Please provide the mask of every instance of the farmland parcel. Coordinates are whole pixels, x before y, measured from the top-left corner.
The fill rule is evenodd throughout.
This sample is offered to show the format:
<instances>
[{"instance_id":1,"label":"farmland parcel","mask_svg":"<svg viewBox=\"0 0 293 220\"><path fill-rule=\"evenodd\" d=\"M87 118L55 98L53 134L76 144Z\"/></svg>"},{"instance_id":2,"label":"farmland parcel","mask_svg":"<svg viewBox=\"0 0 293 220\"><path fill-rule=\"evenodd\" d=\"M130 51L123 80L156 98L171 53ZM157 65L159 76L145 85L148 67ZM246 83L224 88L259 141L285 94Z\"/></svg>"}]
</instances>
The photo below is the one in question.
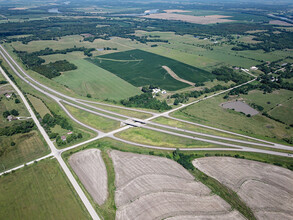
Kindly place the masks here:
<instances>
[{"instance_id":1,"label":"farmland parcel","mask_svg":"<svg viewBox=\"0 0 293 220\"><path fill-rule=\"evenodd\" d=\"M239 213L235 213L229 218L230 206L216 195L210 195L210 190L204 185L199 182L194 181L194 177L186 170L181 166L175 162L166 158L115 151L110 151L114 166L116 179L115 182L116 187L115 200L118 209L116 213L116 219L163 219L177 216L180 220L184 215L202 216L200 215L216 217L224 215L228 219L243 219Z\"/></svg>"},{"instance_id":2,"label":"farmland parcel","mask_svg":"<svg viewBox=\"0 0 293 220\"><path fill-rule=\"evenodd\" d=\"M293 209L292 202L293 196L293 192L292 188L293 184L293 172L284 168L276 166L253 161L226 157L218 157L214 158L201 158L193 161L194 166L220 182L226 185L238 193L238 194L248 205L259 219L292 219Z\"/></svg>"},{"instance_id":3,"label":"farmland parcel","mask_svg":"<svg viewBox=\"0 0 293 220\"><path fill-rule=\"evenodd\" d=\"M214 75L208 72L203 70L180 62L175 60L151 53L140 50L132 50L128 51L115 53L99 56L89 60L95 64L113 73L135 86L156 85L164 89L169 90L177 90L183 88L190 86L189 85L173 78L162 66L166 66L172 70L179 77L194 83L209 81L209 80L214 78Z\"/></svg>"}]
</instances>

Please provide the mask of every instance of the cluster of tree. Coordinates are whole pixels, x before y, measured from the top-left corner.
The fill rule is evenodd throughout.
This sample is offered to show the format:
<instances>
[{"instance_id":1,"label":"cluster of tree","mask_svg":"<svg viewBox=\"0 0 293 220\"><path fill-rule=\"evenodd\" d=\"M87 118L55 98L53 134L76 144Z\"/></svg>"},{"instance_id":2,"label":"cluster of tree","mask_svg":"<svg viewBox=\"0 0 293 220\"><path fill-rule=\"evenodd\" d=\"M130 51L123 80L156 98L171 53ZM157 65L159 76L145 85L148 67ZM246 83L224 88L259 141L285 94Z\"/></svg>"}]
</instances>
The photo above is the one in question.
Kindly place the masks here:
<instances>
[{"instance_id":1,"label":"cluster of tree","mask_svg":"<svg viewBox=\"0 0 293 220\"><path fill-rule=\"evenodd\" d=\"M245 50L257 50L261 49L265 51L265 52L269 52L273 50L292 49L293 47L293 33L291 32L283 32L278 34L271 32L267 33L267 32L263 33L259 33L255 34L257 36L252 40L260 41L260 43L254 44L246 43L240 42L242 43L237 43L237 46L233 47L232 50L240 51Z\"/></svg>"},{"instance_id":2,"label":"cluster of tree","mask_svg":"<svg viewBox=\"0 0 293 220\"><path fill-rule=\"evenodd\" d=\"M265 109L263 107L255 103L251 103L250 105L255 109L257 109L258 111L262 111Z\"/></svg>"},{"instance_id":3,"label":"cluster of tree","mask_svg":"<svg viewBox=\"0 0 293 220\"><path fill-rule=\"evenodd\" d=\"M106 50L117 50L117 48L104 47L103 49Z\"/></svg>"},{"instance_id":4,"label":"cluster of tree","mask_svg":"<svg viewBox=\"0 0 293 220\"><path fill-rule=\"evenodd\" d=\"M226 66L222 66L212 71L213 74L216 75L216 79L220 81L225 81L226 83L231 80L232 81L236 83L236 84L240 84L245 82L249 80L251 78L246 75L238 73L236 73L233 69Z\"/></svg>"},{"instance_id":5,"label":"cluster of tree","mask_svg":"<svg viewBox=\"0 0 293 220\"><path fill-rule=\"evenodd\" d=\"M197 98L202 95L205 94L215 92L220 90L224 90L228 89L228 87L220 85L217 85L211 88L204 88L203 90L199 91L194 91L183 93L176 93L172 95L171 94L171 98L175 98L174 103L174 105L178 105L179 103L183 103L188 101L190 97L191 98ZM235 86L236 85L232 84L231 87Z\"/></svg>"},{"instance_id":6,"label":"cluster of tree","mask_svg":"<svg viewBox=\"0 0 293 220\"><path fill-rule=\"evenodd\" d=\"M0 128L0 136L11 136L15 134L22 133L27 133L34 129L35 125L33 121L31 120L27 121L25 121L8 127Z\"/></svg>"},{"instance_id":7,"label":"cluster of tree","mask_svg":"<svg viewBox=\"0 0 293 220\"><path fill-rule=\"evenodd\" d=\"M63 141L59 135L56 138L56 142L58 146L66 145L66 144L70 143L75 140L80 139L83 137L81 133L79 133L76 135L75 133L71 133L73 134L67 136L66 139L66 141Z\"/></svg>"},{"instance_id":8,"label":"cluster of tree","mask_svg":"<svg viewBox=\"0 0 293 220\"><path fill-rule=\"evenodd\" d=\"M147 93L152 93L153 89L156 89L160 87L154 85L150 85L148 86L143 86L141 90L142 92Z\"/></svg>"},{"instance_id":9,"label":"cluster of tree","mask_svg":"<svg viewBox=\"0 0 293 220\"><path fill-rule=\"evenodd\" d=\"M31 69L50 79L61 75L61 72L63 72L77 69L77 66L71 63L66 60L61 60L52 63L51 61L49 64L43 65L33 66Z\"/></svg>"},{"instance_id":10,"label":"cluster of tree","mask_svg":"<svg viewBox=\"0 0 293 220\"><path fill-rule=\"evenodd\" d=\"M61 127L62 128L68 130L73 130L73 128L69 122L66 119L59 115L57 115L53 113L53 116L51 116L48 112L43 118L41 122L42 125L45 129L52 128L56 125L60 125Z\"/></svg>"},{"instance_id":11,"label":"cluster of tree","mask_svg":"<svg viewBox=\"0 0 293 220\"><path fill-rule=\"evenodd\" d=\"M75 51L84 51L84 53L89 53L88 56L91 56L91 51L95 48L90 48L90 49L82 47L80 48L71 48L63 50L55 50L55 51L49 48L35 52L31 53L26 53L28 52L14 50L14 52L18 54L24 64L29 68L41 74L50 79L54 77L58 76L63 72L77 69L77 68L74 64L70 63L66 60L62 60L58 61L44 65L45 61L45 60L39 57L40 56L53 54L64 53Z\"/></svg>"},{"instance_id":12,"label":"cluster of tree","mask_svg":"<svg viewBox=\"0 0 293 220\"><path fill-rule=\"evenodd\" d=\"M10 111L4 111L3 113L3 117L6 118L10 115L17 116L19 115L19 112L17 110L13 109Z\"/></svg>"},{"instance_id":13,"label":"cluster of tree","mask_svg":"<svg viewBox=\"0 0 293 220\"><path fill-rule=\"evenodd\" d=\"M69 48L61 50L54 50L48 47L43 50L38 51L30 53L29 52L29 56L43 56L55 54L66 54L72 52L79 51L83 51L85 55L86 54L92 54L90 53L96 49L94 48L78 47L74 46L73 48ZM21 51L14 50L14 53L15 51L17 53Z\"/></svg>"},{"instance_id":14,"label":"cluster of tree","mask_svg":"<svg viewBox=\"0 0 293 220\"><path fill-rule=\"evenodd\" d=\"M8 82L4 80L0 80L0 84L7 84Z\"/></svg>"},{"instance_id":15,"label":"cluster of tree","mask_svg":"<svg viewBox=\"0 0 293 220\"><path fill-rule=\"evenodd\" d=\"M184 167L185 169L194 170L194 165L193 167L192 160L194 159L194 155L190 154L191 155L188 155L181 153L179 149L178 148L172 153L173 155L173 159Z\"/></svg>"},{"instance_id":16,"label":"cluster of tree","mask_svg":"<svg viewBox=\"0 0 293 220\"><path fill-rule=\"evenodd\" d=\"M158 110L160 111L169 110L172 108L165 102L167 101L161 101L153 97L152 93L148 92L146 93L142 93L144 94L134 96L127 99L121 100L121 104L128 107L136 107L152 109Z\"/></svg>"},{"instance_id":17,"label":"cluster of tree","mask_svg":"<svg viewBox=\"0 0 293 220\"><path fill-rule=\"evenodd\" d=\"M135 40L141 43L154 42L160 42L167 43L170 41L156 38L150 39L146 36L138 37L140 36L131 35L127 37L131 39L131 40Z\"/></svg>"}]
</instances>

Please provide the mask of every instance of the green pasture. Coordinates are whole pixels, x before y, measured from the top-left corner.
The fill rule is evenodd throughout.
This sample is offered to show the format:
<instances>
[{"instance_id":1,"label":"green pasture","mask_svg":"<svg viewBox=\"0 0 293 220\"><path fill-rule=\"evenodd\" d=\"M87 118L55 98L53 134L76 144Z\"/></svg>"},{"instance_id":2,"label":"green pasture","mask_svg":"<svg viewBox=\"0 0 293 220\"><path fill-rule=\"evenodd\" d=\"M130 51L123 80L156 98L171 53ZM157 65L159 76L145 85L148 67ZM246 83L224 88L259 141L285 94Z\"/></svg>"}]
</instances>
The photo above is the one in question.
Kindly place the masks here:
<instances>
[{"instance_id":1,"label":"green pasture","mask_svg":"<svg viewBox=\"0 0 293 220\"><path fill-rule=\"evenodd\" d=\"M122 99L127 98L134 95L140 94L139 89L133 86L122 79L111 73L87 61L83 59L71 61L79 68L76 70L64 72L61 76L52 79L59 83L64 85L78 94L82 96L87 96L89 93L93 98L118 100Z\"/></svg>"},{"instance_id":2,"label":"green pasture","mask_svg":"<svg viewBox=\"0 0 293 220\"><path fill-rule=\"evenodd\" d=\"M5 176L0 176L0 207L6 207L0 209L0 219L30 220L33 219L65 219L69 220L74 219L90 219L90 217L81 201L58 164L56 160L48 159L47 160L38 162L37 164L30 165Z\"/></svg>"},{"instance_id":3,"label":"green pasture","mask_svg":"<svg viewBox=\"0 0 293 220\"><path fill-rule=\"evenodd\" d=\"M3 154L0 154L0 172L17 166L43 156L49 152L45 142L40 136L40 134L36 131L32 131L25 134L16 134L12 136L0 136L0 150L3 151ZM15 142L15 146L11 146L11 142Z\"/></svg>"}]
</instances>

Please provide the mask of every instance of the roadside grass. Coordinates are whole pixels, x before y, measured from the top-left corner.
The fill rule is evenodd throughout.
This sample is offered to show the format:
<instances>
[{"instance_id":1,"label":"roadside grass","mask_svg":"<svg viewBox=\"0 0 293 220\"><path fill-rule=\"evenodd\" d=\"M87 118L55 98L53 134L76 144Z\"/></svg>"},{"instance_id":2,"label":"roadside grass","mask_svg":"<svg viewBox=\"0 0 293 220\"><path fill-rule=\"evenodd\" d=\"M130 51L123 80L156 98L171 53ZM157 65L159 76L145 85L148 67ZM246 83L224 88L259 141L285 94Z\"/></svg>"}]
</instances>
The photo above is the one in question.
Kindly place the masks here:
<instances>
[{"instance_id":1,"label":"roadside grass","mask_svg":"<svg viewBox=\"0 0 293 220\"><path fill-rule=\"evenodd\" d=\"M90 217L71 184L63 172L55 159L47 159L0 177L0 207L6 207L0 209L0 219L22 219L20 220L39 219L90 219Z\"/></svg>"},{"instance_id":2,"label":"roadside grass","mask_svg":"<svg viewBox=\"0 0 293 220\"><path fill-rule=\"evenodd\" d=\"M292 135L291 129L287 129L287 126L259 114L252 117L248 117L243 114L230 110L222 108L220 104L226 100L223 99L223 95L219 96L208 99L203 102L197 103L170 114L174 117L218 128L254 137L267 140L274 142L279 142L284 143L281 139L286 138L293 136Z\"/></svg>"},{"instance_id":3,"label":"roadside grass","mask_svg":"<svg viewBox=\"0 0 293 220\"><path fill-rule=\"evenodd\" d=\"M120 127L120 123L121 122L110 119L105 118L101 116L96 115L85 111L68 105L64 105L73 116L78 120L92 127L102 131L104 132L108 132L119 128Z\"/></svg>"},{"instance_id":4,"label":"roadside grass","mask_svg":"<svg viewBox=\"0 0 293 220\"><path fill-rule=\"evenodd\" d=\"M208 134L215 135L223 137L232 138L236 139L241 140L251 141L251 139L246 138L230 134L223 132L218 131L211 129L206 128L190 124L178 121L170 118L163 117L159 117L152 120L154 122L166 125L179 128L203 133ZM257 142L256 140L255 142Z\"/></svg>"},{"instance_id":5,"label":"roadside grass","mask_svg":"<svg viewBox=\"0 0 293 220\"><path fill-rule=\"evenodd\" d=\"M43 119L44 115L49 114L51 115L51 112L49 110L42 101L42 100L39 99L33 96L28 94L27 96L29 100L33 106Z\"/></svg>"},{"instance_id":6,"label":"roadside grass","mask_svg":"<svg viewBox=\"0 0 293 220\"><path fill-rule=\"evenodd\" d=\"M219 145L204 142L190 139L172 135L147 129L141 128L131 128L124 131L115 134L115 136L120 138L138 143L149 145L157 146L160 147L181 148L199 148L224 147Z\"/></svg>"},{"instance_id":7,"label":"roadside grass","mask_svg":"<svg viewBox=\"0 0 293 220\"><path fill-rule=\"evenodd\" d=\"M33 160L45 155L49 153L49 150L44 140L40 136L40 132L34 130L30 132L25 134L16 134L12 136L0 136L0 142L1 150L3 150L3 154L0 157L0 172L4 171L22 164ZM11 146L11 142L15 142L15 146Z\"/></svg>"},{"instance_id":8,"label":"roadside grass","mask_svg":"<svg viewBox=\"0 0 293 220\"><path fill-rule=\"evenodd\" d=\"M186 80L197 83L198 82L204 82L214 78L214 75L208 72L203 70L180 62L166 57L144 51L142 50L136 49L127 51L109 54L100 56L90 59L93 63L115 74L133 85L138 86L150 85L151 84L157 85L164 89L169 90L176 90L181 89L189 85L173 79L161 66L167 66L173 71L180 77Z\"/></svg>"},{"instance_id":9,"label":"roadside grass","mask_svg":"<svg viewBox=\"0 0 293 220\"><path fill-rule=\"evenodd\" d=\"M97 98L103 100L105 99L118 100L130 97L141 93L139 89L128 83L114 74L103 69L91 63L84 59L70 61L78 67L78 70L68 71L64 73L60 76L53 79L55 81L74 91L79 95L85 97L89 94L94 98Z\"/></svg>"},{"instance_id":10,"label":"roadside grass","mask_svg":"<svg viewBox=\"0 0 293 220\"><path fill-rule=\"evenodd\" d=\"M141 119L145 119L150 117L153 115L146 113L140 112L129 110L118 108L102 105L90 103L92 105L100 108L103 109L111 111L117 113L127 116Z\"/></svg>"}]
</instances>

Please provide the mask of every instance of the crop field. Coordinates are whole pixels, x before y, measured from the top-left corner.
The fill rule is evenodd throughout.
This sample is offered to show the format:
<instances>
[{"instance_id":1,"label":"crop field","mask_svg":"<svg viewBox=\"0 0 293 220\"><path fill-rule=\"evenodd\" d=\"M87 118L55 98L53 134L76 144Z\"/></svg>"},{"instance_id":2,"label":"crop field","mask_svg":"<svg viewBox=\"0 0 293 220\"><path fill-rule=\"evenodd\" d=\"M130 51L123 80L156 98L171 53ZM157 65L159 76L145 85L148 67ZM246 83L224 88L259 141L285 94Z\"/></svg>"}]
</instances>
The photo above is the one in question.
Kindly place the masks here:
<instances>
[{"instance_id":1,"label":"crop field","mask_svg":"<svg viewBox=\"0 0 293 220\"><path fill-rule=\"evenodd\" d=\"M181 21L199 24L211 24L229 22L233 22L233 20L230 20L230 16L216 15L197 16L174 13L170 13L168 12L166 13L162 13L152 14L144 16L144 17L154 19L173 20Z\"/></svg>"},{"instance_id":2,"label":"crop field","mask_svg":"<svg viewBox=\"0 0 293 220\"><path fill-rule=\"evenodd\" d=\"M107 173L106 169L105 164L101 156L101 151L98 149L88 149L90 150L85 150L72 155L69 159L69 163L74 171L77 175L87 190L93 198L95 202L101 205L106 201L108 194L107 177Z\"/></svg>"},{"instance_id":3,"label":"crop field","mask_svg":"<svg viewBox=\"0 0 293 220\"><path fill-rule=\"evenodd\" d=\"M132 50L128 51L104 55L93 58L92 62L104 69L105 69L115 74L135 86L141 86L148 85L152 84L157 85L164 89L169 90L177 90L188 86L188 84L183 83L172 78L162 66L166 66L173 70L180 78L196 83L199 82L204 82L214 78L212 74L208 72L192 66L187 65L183 63L161 56L151 53L146 52L141 50Z\"/></svg>"},{"instance_id":4,"label":"crop field","mask_svg":"<svg viewBox=\"0 0 293 220\"><path fill-rule=\"evenodd\" d=\"M164 147L181 148L199 148L218 147L222 147L219 145L213 144L181 137L154 131L148 129L138 128L130 128L115 135L120 138L138 143L149 145Z\"/></svg>"},{"instance_id":5,"label":"crop field","mask_svg":"<svg viewBox=\"0 0 293 220\"><path fill-rule=\"evenodd\" d=\"M32 104L33 106L40 115L42 118L47 114L51 114L49 110L43 102L39 99L31 95L27 95L27 96L29 100Z\"/></svg>"},{"instance_id":6,"label":"crop field","mask_svg":"<svg viewBox=\"0 0 293 220\"><path fill-rule=\"evenodd\" d=\"M21 220L40 219L88 219L90 218L82 203L78 198L66 177L61 170L56 160L47 159L36 164L31 165L8 175L0 177L0 208L0 219L10 219Z\"/></svg>"},{"instance_id":7,"label":"crop field","mask_svg":"<svg viewBox=\"0 0 293 220\"><path fill-rule=\"evenodd\" d=\"M44 155L49 152L49 151L44 141L39 137L39 133L36 131L32 131L26 134L16 134L12 136L0 136L0 143L2 154L0 154L0 172L16 166L33 160ZM15 146L11 146L11 142L15 142Z\"/></svg>"},{"instance_id":8,"label":"crop field","mask_svg":"<svg viewBox=\"0 0 293 220\"><path fill-rule=\"evenodd\" d=\"M122 79L111 73L87 61L87 60L82 59L71 61L79 68L76 70L68 71L60 76L53 79L55 81L66 86L81 96L85 96L89 94L94 98L118 100L126 98L135 95L140 94L139 89L133 86Z\"/></svg>"},{"instance_id":9,"label":"crop field","mask_svg":"<svg viewBox=\"0 0 293 220\"><path fill-rule=\"evenodd\" d=\"M72 115L78 120L92 127L102 131L104 132L108 132L119 128L120 127L120 123L121 122L110 119L105 118L101 116L96 115L74 107L67 105L65 105L65 106Z\"/></svg>"},{"instance_id":10,"label":"crop field","mask_svg":"<svg viewBox=\"0 0 293 220\"><path fill-rule=\"evenodd\" d=\"M273 141L280 140L286 137L292 137L291 129L286 129L286 125L280 123L259 114L252 117L248 117L243 114L230 110L222 108L220 104L224 102L223 96L218 96L206 100L203 102L197 103L172 114L172 116L182 119L227 130L243 134L250 136L264 138Z\"/></svg>"},{"instance_id":11,"label":"crop field","mask_svg":"<svg viewBox=\"0 0 293 220\"><path fill-rule=\"evenodd\" d=\"M292 217L293 209L291 202L293 198L292 181L293 183L293 172L287 169L272 165L248 160L224 157L202 158L193 161L194 166L208 175L216 179L236 192L239 196L252 210L258 219L274 219L278 218L285 219L289 219Z\"/></svg>"},{"instance_id":12,"label":"crop field","mask_svg":"<svg viewBox=\"0 0 293 220\"><path fill-rule=\"evenodd\" d=\"M115 196L115 201L117 206L116 219L145 219L164 219L170 217L178 217L190 214L194 216L201 215L212 215L216 219L218 215L228 214L232 209L229 205L216 195L211 195L209 190L206 186L199 182L194 181L194 177L186 170L182 166L171 160L166 158L151 156L136 154L118 151L111 151L110 154L113 161L116 179L115 182L116 189ZM236 214L234 219L243 219L241 216Z\"/></svg>"}]
</instances>

